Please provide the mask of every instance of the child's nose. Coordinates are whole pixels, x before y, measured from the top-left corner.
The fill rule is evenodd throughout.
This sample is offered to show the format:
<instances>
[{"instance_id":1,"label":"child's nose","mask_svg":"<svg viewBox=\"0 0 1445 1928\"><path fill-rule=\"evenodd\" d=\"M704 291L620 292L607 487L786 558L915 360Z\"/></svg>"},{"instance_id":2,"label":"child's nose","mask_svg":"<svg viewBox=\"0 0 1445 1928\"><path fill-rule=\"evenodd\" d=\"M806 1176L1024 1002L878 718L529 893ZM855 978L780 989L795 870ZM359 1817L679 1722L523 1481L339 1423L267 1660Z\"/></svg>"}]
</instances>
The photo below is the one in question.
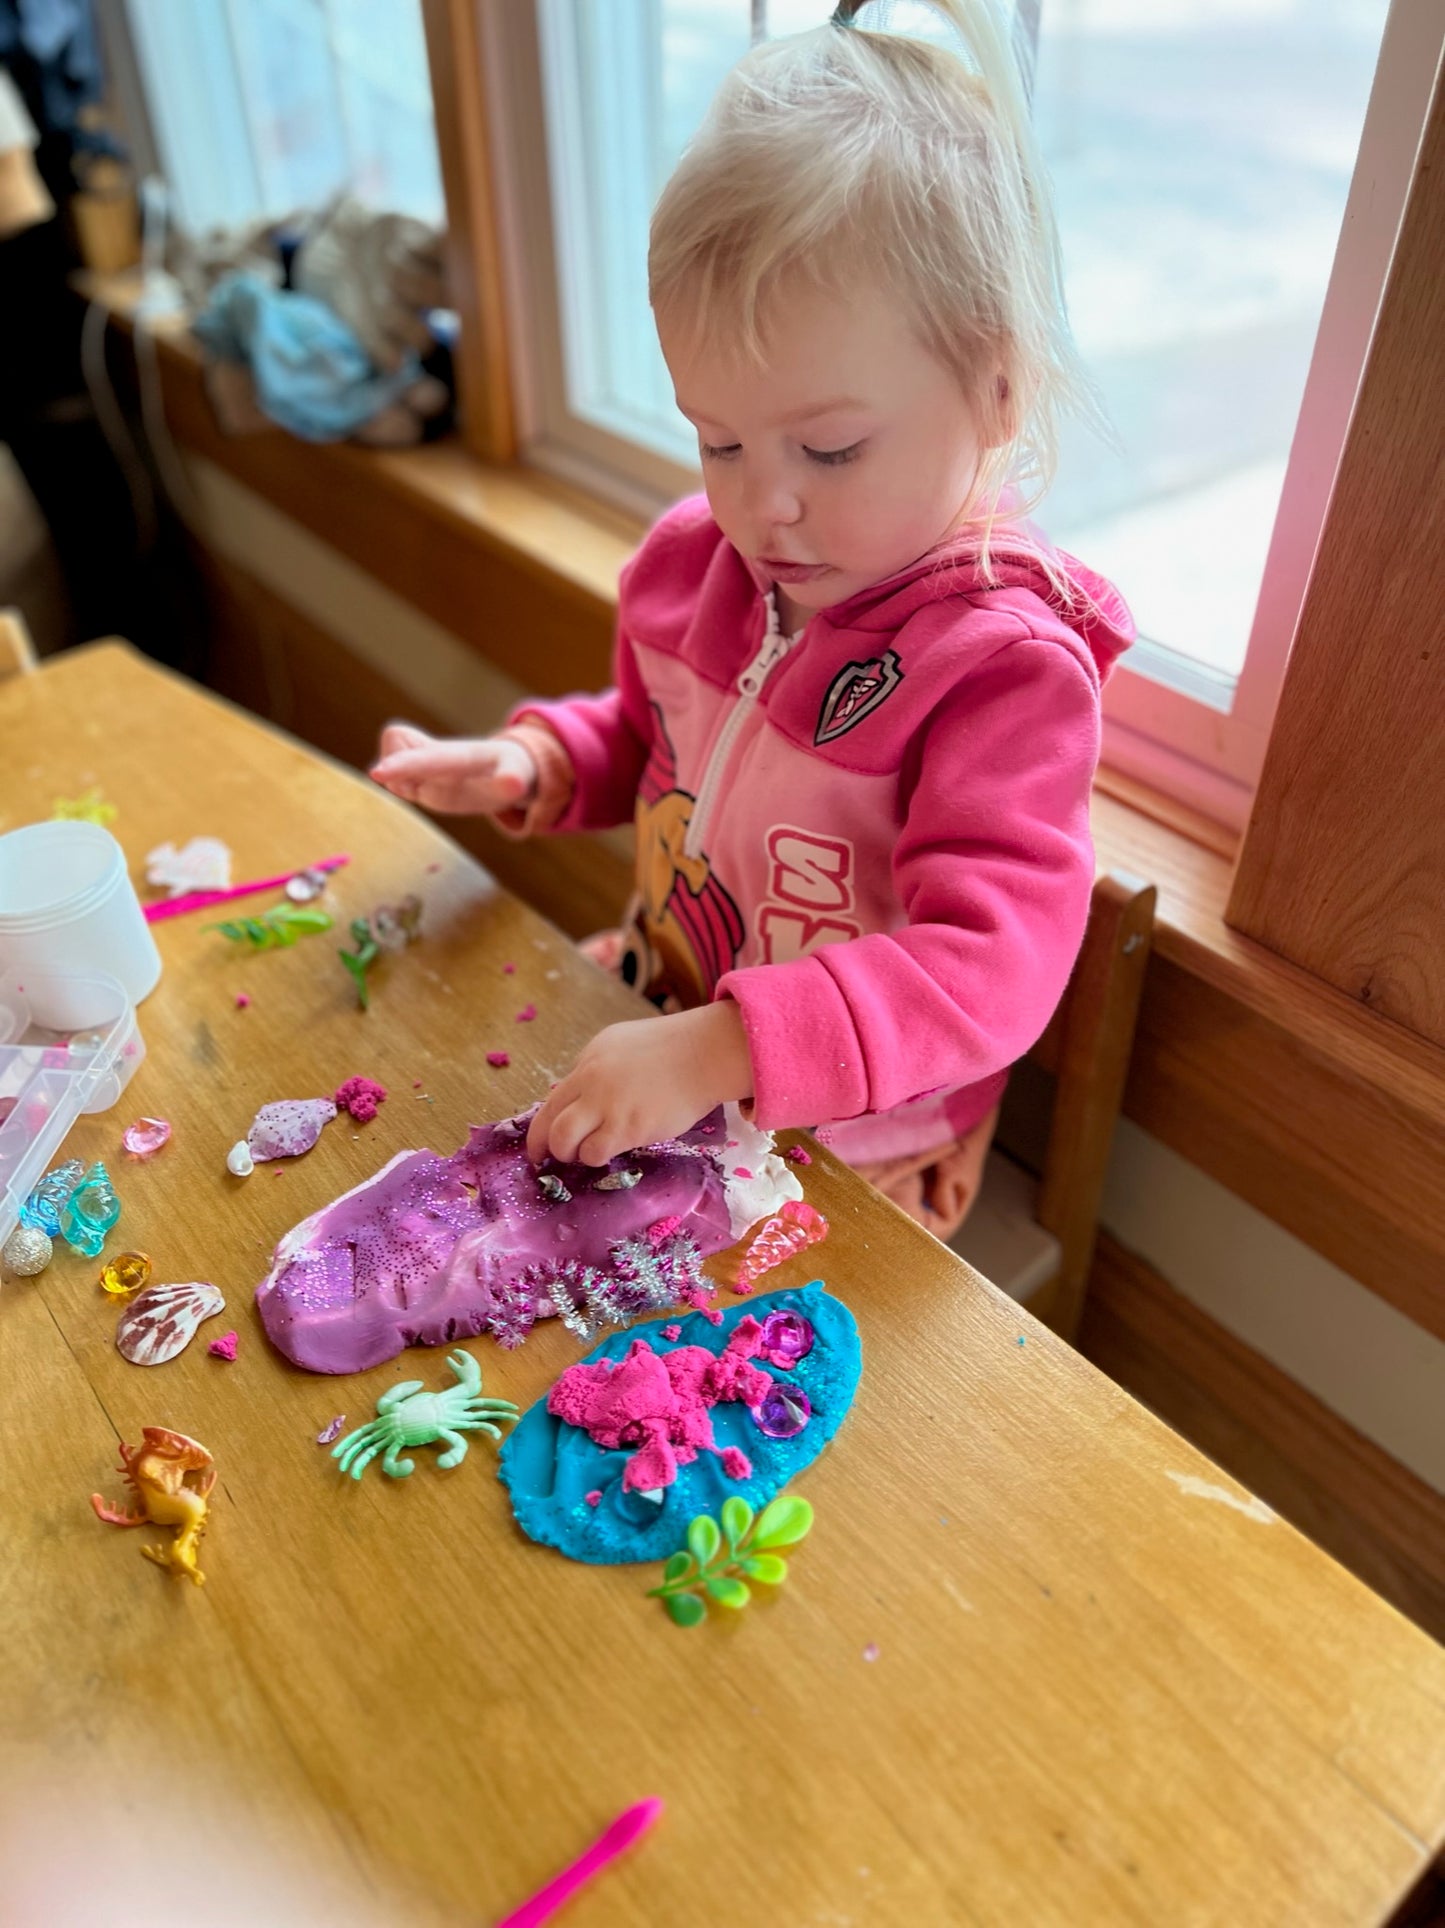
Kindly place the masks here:
<instances>
[{"instance_id":1,"label":"child's nose","mask_svg":"<svg viewBox=\"0 0 1445 1928\"><path fill-rule=\"evenodd\" d=\"M785 527L796 523L802 515L802 504L799 492L786 475L777 473L761 474L755 472L745 480L746 505L755 527L764 532L775 527Z\"/></svg>"}]
</instances>

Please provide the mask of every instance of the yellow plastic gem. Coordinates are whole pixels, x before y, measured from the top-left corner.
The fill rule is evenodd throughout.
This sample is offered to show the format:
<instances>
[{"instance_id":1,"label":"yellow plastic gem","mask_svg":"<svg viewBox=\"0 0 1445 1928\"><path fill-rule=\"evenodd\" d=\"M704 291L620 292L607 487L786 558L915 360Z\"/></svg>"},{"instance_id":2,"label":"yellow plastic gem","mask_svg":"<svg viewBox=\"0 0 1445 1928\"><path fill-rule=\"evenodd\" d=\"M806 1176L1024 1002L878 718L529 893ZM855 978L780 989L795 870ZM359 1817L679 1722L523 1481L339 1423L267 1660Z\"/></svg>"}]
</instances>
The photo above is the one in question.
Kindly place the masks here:
<instances>
[{"instance_id":1,"label":"yellow plastic gem","mask_svg":"<svg viewBox=\"0 0 1445 1928\"><path fill-rule=\"evenodd\" d=\"M59 798L55 800L53 819L87 821L103 826L114 820L118 814L117 806L106 800L99 786L94 786L72 799Z\"/></svg>"},{"instance_id":2,"label":"yellow plastic gem","mask_svg":"<svg viewBox=\"0 0 1445 1928\"><path fill-rule=\"evenodd\" d=\"M104 1265L98 1281L106 1292L115 1295L127 1295L144 1286L152 1274L152 1259L144 1253L131 1251L116 1254Z\"/></svg>"}]
</instances>

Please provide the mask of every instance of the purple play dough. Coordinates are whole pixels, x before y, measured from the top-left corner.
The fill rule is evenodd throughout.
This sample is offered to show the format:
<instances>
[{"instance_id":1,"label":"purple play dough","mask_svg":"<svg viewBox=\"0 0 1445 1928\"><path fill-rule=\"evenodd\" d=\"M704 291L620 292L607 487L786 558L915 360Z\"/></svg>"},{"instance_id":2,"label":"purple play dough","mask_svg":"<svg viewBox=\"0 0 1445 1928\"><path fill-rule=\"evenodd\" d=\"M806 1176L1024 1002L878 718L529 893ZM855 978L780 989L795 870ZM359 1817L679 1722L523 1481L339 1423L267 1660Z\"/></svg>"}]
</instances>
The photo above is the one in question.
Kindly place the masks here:
<instances>
[{"instance_id":1,"label":"purple play dough","mask_svg":"<svg viewBox=\"0 0 1445 1928\"><path fill-rule=\"evenodd\" d=\"M570 1259L604 1270L616 1240L641 1236L659 1219L676 1216L705 1257L733 1243L715 1113L666 1149L643 1149L613 1160L609 1171L640 1170L642 1181L624 1189L596 1190L600 1169L546 1161L572 1195L566 1203L547 1200L525 1151L525 1118L472 1128L467 1145L447 1158L424 1150L401 1152L369 1180L297 1225L277 1245L270 1273L257 1290L257 1305L266 1333L288 1360L313 1371L340 1375L384 1363L410 1345L439 1345L484 1331L495 1293L532 1265L551 1266Z\"/></svg>"}]
</instances>

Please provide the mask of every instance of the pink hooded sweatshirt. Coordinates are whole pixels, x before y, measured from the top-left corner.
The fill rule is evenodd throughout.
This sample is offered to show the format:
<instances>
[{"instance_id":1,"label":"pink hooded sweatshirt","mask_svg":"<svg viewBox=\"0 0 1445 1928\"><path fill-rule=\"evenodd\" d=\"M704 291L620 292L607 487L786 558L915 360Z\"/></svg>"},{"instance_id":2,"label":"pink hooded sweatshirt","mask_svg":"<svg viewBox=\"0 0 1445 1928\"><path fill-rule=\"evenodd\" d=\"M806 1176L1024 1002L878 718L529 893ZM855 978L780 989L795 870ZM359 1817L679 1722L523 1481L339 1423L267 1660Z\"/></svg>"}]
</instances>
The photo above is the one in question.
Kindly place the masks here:
<instances>
[{"instance_id":1,"label":"pink hooded sweatshirt","mask_svg":"<svg viewBox=\"0 0 1445 1928\"><path fill-rule=\"evenodd\" d=\"M592 830L637 821L637 893L628 915L623 976L645 992L672 991L685 1006L731 996L742 1011L755 1078L753 1116L761 1127L812 1126L852 1164L919 1153L966 1132L998 1102L1010 1066L1037 1040L1063 993L1085 926L1094 871L1087 813L1100 736L1100 684L1134 632L1118 592L1067 555L1054 558L1076 595L1061 596L1037 557L999 532L990 586L970 554L944 547L811 619L796 637L781 636L770 595L696 497L665 514L621 576L615 689L519 709L549 725L570 757L576 786L555 830Z\"/></svg>"}]
</instances>

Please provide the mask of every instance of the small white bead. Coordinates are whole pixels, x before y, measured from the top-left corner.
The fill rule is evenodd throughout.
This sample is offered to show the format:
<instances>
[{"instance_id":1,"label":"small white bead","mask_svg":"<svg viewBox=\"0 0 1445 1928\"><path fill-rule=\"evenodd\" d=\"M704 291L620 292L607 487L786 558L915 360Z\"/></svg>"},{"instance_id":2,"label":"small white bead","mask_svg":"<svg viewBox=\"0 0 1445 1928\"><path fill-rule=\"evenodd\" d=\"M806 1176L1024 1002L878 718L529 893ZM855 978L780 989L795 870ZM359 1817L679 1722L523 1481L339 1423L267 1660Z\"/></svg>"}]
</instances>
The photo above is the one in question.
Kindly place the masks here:
<instances>
[{"instance_id":1,"label":"small white bead","mask_svg":"<svg viewBox=\"0 0 1445 1928\"><path fill-rule=\"evenodd\" d=\"M254 1160L248 1143L244 1139L237 1142L228 1153L226 1161L228 1171L238 1177L250 1176L254 1169Z\"/></svg>"}]
</instances>

